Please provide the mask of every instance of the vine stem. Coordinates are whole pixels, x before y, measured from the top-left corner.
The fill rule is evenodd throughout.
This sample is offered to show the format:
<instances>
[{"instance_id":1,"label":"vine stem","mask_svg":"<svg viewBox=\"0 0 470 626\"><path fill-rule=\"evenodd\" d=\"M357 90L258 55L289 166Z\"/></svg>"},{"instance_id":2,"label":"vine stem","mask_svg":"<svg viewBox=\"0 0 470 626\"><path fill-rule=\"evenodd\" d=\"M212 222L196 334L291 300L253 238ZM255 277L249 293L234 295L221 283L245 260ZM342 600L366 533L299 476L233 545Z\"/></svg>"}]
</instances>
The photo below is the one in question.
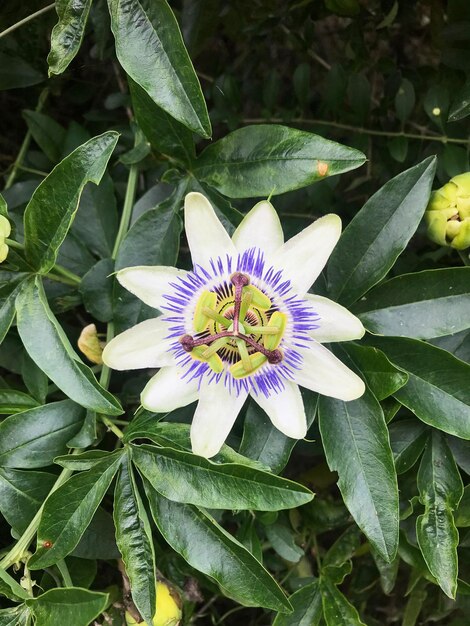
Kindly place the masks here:
<instances>
[{"instance_id":1,"label":"vine stem","mask_svg":"<svg viewBox=\"0 0 470 626\"><path fill-rule=\"evenodd\" d=\"M62 282L66 284L73 285L80 285L81 281L81 278L66 268L56 263L53 268L53 273L48 273L47 277L58 282ZM9 247L20 250L24 251L25 248L23 244L14 240L6 238L5 242Z\"/></svg>"},{"instance_id":2,"label":"vine stem","mask_svg":"<svg viewBox=\"0 0 470 626\"><path fill-rule=\"evenodd\" d=\"M55 3L51 3L53 4L48 5L17 22L0 33L0 39L4 37L17 29L30 21L51 10L55 7Z\"/></svg>"},{"instance_id":3,"label":"vine stem","mask_svg":"<svg viewBox=\"0 0 470 626\"><path fill-rule=\"evenodd\" d=\"M22 168L22 163L27 152L28 151L32 136L31 132L28 130L25 136L11 171L5 183L5 190L9 189L12 185L16 177L18 170ZM44 88L39 97L37 105L35 109L36 112L41 112L49 94L48 88Z\"/></svg>"},{"instance_id":4,"label":"vine stem","mask_svg":"<svg viewBox=\"0 0 470 626\"><path fill-rule=\"evenodd\" d=\"M118 231L112 253L112 260L116 259L120 246L129 228L137 187L139 171L135 164L130 167L122 215ZM105 415L101 415L100 419L107 427L111 431L120 439L122 440L123 434L116 424ZM99 381L101 385L105 388L109 386L111 371L107 365L103 363ZM114 338L114 324L112 320L107 324L106 343L108 343Z\"/></svg>"},{"instance_id":5,"label":"vine stem","mask_svg":"<svg viewBox=\"0 0 470 626\"><path fill-rule=\"evenodd\" d=\"M33 539L37 531L45 503L43 503L34 517L20 538L10 551L5 556L0 562L0 568L7 570L12 565L21 560ZM67 481L74 471L64 468L59 475L50 492L49 493L48 497ZM74 455L81 453L83 451L77 448L73 450L71 454Z\"/></svg>"},{"instance_id":6,"label":"vine stem","mask_svg":"<svg viewBox=\"0 0 470 626\"><path fill-rule=\"evenodd\" d=\"M415 133L408 133L404 131L385 131L367 128L336 122L318 119L313 119L300 117L289 120L292 123L318 125L327 126L340 129L373 136L394 137L403 137L413 139L432 141L437 141L445 144L447 143L465 145L469 145L470 139L461 139L448 137L444 135L434 135ZM282 123L287 121L282 118L245 118L241 121L246 124L253 124L270 122L273 123Z\"/></svg>"}]
</instances>

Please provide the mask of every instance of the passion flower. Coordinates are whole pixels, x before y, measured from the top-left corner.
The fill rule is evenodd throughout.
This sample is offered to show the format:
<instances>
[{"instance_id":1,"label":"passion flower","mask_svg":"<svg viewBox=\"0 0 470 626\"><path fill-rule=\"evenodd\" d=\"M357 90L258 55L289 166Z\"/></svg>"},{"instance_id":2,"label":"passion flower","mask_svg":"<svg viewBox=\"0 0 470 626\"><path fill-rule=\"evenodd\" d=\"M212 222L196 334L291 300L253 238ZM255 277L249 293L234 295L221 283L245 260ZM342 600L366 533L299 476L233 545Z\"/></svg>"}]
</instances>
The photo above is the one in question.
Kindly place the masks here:
<instances>
[{"instance_id":1,"label":"passion flower","mask_svg":"<svg viewBox=\"0 0 470 626\"><path fill-rule=\"evenodd\" d=\"M341 220L336 214L322 217L285 243L278 215L269 201L260 202L250 211L230 238L207 199L199 193L189 193L185 200L185 228L193 263L192 272L169 267L140 266L123 269L117 275L119 282L148 305L161 311L162 316L142 322L113 339L103 351L103 361L113 369L161 368L142 391L141 400L143 407L158 413L168 412L198 400L191 428L192 451L209 458L219 451L248 395L258 403L281 432L292 438L303 438L308 427L299 386L346 401L356 399L364 393L364 382L320 343L358 339L365 333L362 323L343 307L326 298L307 293L322 270L341 234Z\"/></svg>"}]
</instances>

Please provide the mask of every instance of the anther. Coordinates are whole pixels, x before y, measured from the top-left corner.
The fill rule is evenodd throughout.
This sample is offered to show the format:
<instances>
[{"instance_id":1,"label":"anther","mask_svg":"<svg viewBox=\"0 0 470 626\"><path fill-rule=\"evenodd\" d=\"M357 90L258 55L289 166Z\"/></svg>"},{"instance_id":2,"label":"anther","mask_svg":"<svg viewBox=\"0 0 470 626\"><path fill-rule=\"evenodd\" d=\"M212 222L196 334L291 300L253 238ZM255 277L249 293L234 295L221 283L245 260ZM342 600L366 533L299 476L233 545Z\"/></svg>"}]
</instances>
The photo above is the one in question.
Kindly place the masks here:
<instances>
[{"instance_id":1,"label":"anther","mask_svg":"<svg viewBox=\"0 0 470 626\"><path fill-rule=\"evenodd\" d=\"M236 287L243 287L249 285L250 281L250 277L240 272L236 272L231 276L231 280L232 284Z\"/></svg>"},{"instance_id":2,"label":"anther","mask_svg":"<svg viewBox=\"0 0 470 626\"><path fill-rule=\"evenodd\" d=\"M283 356L282 352L278 349L274 349L276 350L269 351L266 355L269 363L272 364L278 364L283 360Z\"/></svg>"},{"instance_id":3,"label":"anther","mask_svg":"<svg viewBox=\"0 0 470 626\"><path fill-rule=\"evenodd\" d=\"M179 341L186 352L191 352L194 347L195 342L192 336L186 334L179 339Z\"/></svg>"}]
</instances>

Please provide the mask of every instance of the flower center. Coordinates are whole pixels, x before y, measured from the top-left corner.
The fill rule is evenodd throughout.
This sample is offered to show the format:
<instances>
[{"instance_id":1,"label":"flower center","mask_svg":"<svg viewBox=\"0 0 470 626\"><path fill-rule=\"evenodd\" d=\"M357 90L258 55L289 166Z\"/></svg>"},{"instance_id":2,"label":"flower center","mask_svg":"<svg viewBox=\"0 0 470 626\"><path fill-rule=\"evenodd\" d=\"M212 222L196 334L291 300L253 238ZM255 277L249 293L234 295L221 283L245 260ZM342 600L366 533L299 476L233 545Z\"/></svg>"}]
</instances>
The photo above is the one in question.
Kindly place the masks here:
<instances>
[{"instance_id":1,"label":"flower center","mask_svg":"<svg viewBox=\"0 0 470 626\"><path fill-rule=\"evenodd\" d=\"M243 378L252 374L265 363L278 364L283 361L283 354L278 347L283 337L288 316L273 309L271 300L260 290L251 283L249 276L241 272L236 272L229 278L232 286L226 294L215 291L204 291L197 301L194 313L193 325L196 335L185 334L179 340L184 350L196 360L206 362L214 372L221 372L224 367L224 360L231 363L229 370L234 378Z\"/></svg>"}]
</instances>

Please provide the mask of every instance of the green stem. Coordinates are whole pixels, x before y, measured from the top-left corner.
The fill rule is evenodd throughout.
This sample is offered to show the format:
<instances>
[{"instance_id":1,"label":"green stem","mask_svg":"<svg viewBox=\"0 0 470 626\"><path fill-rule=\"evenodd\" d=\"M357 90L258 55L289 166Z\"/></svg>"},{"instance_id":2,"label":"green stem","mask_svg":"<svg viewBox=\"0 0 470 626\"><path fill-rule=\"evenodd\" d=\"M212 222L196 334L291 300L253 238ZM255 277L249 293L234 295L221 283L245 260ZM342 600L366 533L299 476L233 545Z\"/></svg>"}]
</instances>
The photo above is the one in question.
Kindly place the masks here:
<instances>
[{"instance_id":1,"label":"green stem","mask_svg":"<svg viewBox=\"0 0 470 626\"><path fill-rule=\"evenodd\" d=\"M45 171L34 168L28 167L21 164L19 166L18 164L18 169L25 172L35 174L42 177L47 177L49 173Z\"/></svg>"},{"instance_id":2,"label":"green stem","mask_svg":"<svg viewBox=\"0 0 470 626\"><path fill-rule=\"evenodd\" d=\"M48 273L47 277L58 282L62 282L66 284L75 285L80 285L81 281L81 278L66 268L56 263L51 271L55 274ZM24 251L25 247L22 243L6 238L5 243L11 248L20 250Z\"/></svg>"},{"instance_id":3,"label":"green stem","mask_svg":"<svg viewBox=\"0 0 470 626\"><path fill-rule=\"evenodd\" d=\"M68 279L73 283L77 285L81 284L81 277L62 266L58 264L54 264L53 270L55 273L60 275Z\"/></svg>"},{"instance_id":4,"label":"green stem","mask_svg":"<svg viewBox=\"0 0 470 626\"><path fill-rule=\"evenodd\" d=\"M9 189L12 185L16 177L18 170L22 165L22 163L27 152L32 138L32 133L28 130L25 136L16 159L14 163L11 171L7 179L5 186L5 190ZM49 92L50 91L46 88L42 90L42 91L39 97L37 106L35 107L36 112L40 112L42 109L47 99Z\"/></svg>"},{"instance_id":5,"label":"green stem","mask_svg":"<svg viewBox=\"0 0 470 626\"><path fill-rule=\"evenodd\" d=\"M453 138L443 135L434 135L414 133L410 133L399 131L384 131L372 129L336 122L318 119L312 119L299 117L290 120L291 123L304 124L308 124L326 126L351 131L356 133L374 136L393 137L402 137L419 140L436 141L443 143L457 144L469 146L470 139L463 139ZM246 118L242 121L247 124L254 124L270 122L273 123L283 123L287 121L282 118Z\"/></svg>"},{"instance_id":6,"label":"green stem","mask_svg":"<svg viewBox=\"0 0 470 626\"><path fill-rule=\"evenodd\" d=\"M57 562L57 566L62 577L65 587L72 587L74 586L67 566L64 560L63 559Z\"/></svg>"},{"instance_id":7,"label":"green stem","mask_svg":"<svg viewBox=\"0 0 470 626\"><path fill-rule=\"evenodd\" d=\"M119 248L129 227L137 187L138 177L138 168L135 164L130 167L122 215L112 254L112 259L116 259Z\"/></svg>"},{"instance_id":8,"label":"green stem","mask_svg":"<svg viewBox=\"0 0 470 626\"><path fill-rule=\"evenodd\" d=\"M121 440L124 436L123 432L115 425L115 423L103 415L100 415L101 419L106 426L111 431Z\"/></svg>"},{"instance_id":9,"label":"green stem","mask_svg":"<svg viewBox=\"0 0 470 626\"><path fill-rule=\"evenodd\" d=\"M6 570L12 565L20 561L26 552L36 533L38 528L44 506L44 503L43 503L23 534L13 547L0 562L0 568ZM57 479L50 492L48 497L61 486L66 482L73 472L72 470L64 468L57 478ZM83 451L80 449L73 449L72 454L78 454Z\"/></svg>"},{"instance_id":10,"label":"green stem","mask_svg":"<svg viewBox=\"0 0 470 626\"><path fill-rule=\"evenodd\" d=\"M0 33L0 39L14 31L18 28L39 16L49 11L55 7L55 2L49 5L24 18L18 22L14 24Z\"/></svg>"},{"instance_id":11,"label":"green stem","mask_svg":"<svg viewBox=\"0 0 470 626\"><path fill-rule=\"evenodd\" d=\"M458 250L459 255L461 258L465 266L470 266L470 248L465 249L467 250Z\"/></svg>"}]
</instances>

